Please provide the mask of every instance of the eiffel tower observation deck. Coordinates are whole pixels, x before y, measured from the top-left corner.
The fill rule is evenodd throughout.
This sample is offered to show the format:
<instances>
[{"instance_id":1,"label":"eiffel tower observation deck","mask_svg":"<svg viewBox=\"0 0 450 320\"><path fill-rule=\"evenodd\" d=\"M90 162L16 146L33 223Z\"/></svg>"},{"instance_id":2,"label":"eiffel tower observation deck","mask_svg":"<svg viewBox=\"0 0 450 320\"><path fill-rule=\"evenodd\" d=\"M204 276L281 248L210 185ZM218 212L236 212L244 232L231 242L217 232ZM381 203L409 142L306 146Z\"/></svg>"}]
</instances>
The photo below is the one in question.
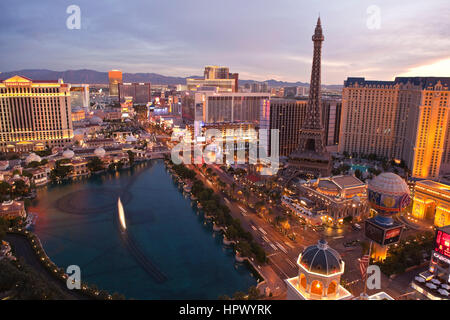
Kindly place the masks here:
<instances>
[{"instance_id":1,"label":"eiffel tower observation deck","mask_svg":"<svg viewBox=\"0 0 450 320\"><path fill-rule=\"evenodd\" d=\"M321 86L321 58L322 42L325 40L322 32L321 22L319 16L312 40L314 44L314 52L310 85L309 98L304 121L300 130L299 141L299 148L291 154L289 158L289 165L294 167L300 172L323 176L329 176L331 172L331 168L332 162L330 153L326 151L325 140L325 132L322 119Z\"/></svg>"}]
</instances>

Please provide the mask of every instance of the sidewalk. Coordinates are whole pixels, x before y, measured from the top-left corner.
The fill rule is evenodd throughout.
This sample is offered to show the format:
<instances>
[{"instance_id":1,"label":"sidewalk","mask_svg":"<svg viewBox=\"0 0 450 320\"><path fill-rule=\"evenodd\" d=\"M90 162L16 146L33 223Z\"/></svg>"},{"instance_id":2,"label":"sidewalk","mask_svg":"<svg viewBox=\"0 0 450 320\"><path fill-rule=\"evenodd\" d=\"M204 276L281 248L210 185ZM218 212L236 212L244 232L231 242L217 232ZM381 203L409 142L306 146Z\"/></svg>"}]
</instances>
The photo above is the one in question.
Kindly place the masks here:
<instances>
[{"instance_id":1,"label":"sidewalk","mask_svg":"<svg viewBox=\"0 0 450 320\"><path fill-rule=\"evenodd\" d=\"M269 288L273 298L279 297L285 294L286 290L286 286L283 280L279 278L272 268L268 265L264 265L259 268L253 263L252 264L254 267L263 277L264 281L259 283L257 287L263 295L265 292L266 288Z\"/></svg>"}]
</instances>

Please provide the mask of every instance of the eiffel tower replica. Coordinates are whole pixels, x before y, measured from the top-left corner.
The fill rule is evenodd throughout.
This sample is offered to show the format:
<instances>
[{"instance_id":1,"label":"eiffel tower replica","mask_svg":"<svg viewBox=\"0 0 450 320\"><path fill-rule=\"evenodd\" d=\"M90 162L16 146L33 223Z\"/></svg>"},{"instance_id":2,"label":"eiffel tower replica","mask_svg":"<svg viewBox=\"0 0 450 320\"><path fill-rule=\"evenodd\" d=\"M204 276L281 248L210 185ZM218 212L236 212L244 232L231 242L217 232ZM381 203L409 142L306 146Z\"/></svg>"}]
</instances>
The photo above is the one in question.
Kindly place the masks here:
<instances>
[{"instance_id":1,"label":"eiffel tower replica","mask_svg":"<svg viewBox=\"0 0 450 320\"><path fill-rule=\"evenodd\" d=\"M317 176L329 176L331 173L332 162L330 153L326 151L325 142L325 131L323 126L321 92L321 51L324 38L322 31L321 22L319 16L312 40L314 44L314 54L312 68L309 94L309 98L304 121L300 130L299 139L299 148L291 154L289 158L289 165L294 167L300 172L313 174Z\"/></svg>"}]
</instances>

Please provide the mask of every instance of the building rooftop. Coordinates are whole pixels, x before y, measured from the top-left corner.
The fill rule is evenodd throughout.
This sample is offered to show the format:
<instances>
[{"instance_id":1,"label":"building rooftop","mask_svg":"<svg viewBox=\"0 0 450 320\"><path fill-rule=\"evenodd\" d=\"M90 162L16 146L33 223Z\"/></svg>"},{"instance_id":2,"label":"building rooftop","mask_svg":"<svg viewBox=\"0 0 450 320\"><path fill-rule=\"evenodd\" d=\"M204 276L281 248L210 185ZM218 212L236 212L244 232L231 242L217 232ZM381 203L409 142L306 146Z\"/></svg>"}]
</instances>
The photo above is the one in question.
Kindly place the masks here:
<instances>
[{"instance_id":1,"label":"building rooftop","mask_svg":"<svg viewBox=\"0 0 450 320\"><path fill-rule=\"evenodd\" d=\"M308 271L325 275L335 274L343 271L343 262L338 252L330 247L325 240L320 240L317 244L309 246L303 251L299 257L298 263Z\"/></svg>"},{"instance_id":2,"label":"building rooftop","mask_svg":"<svg viewBox=\"0 0 450 320\"><path fill-rule=\"evenodd\" d=\"M441 191L448 192L450 193L450 186L442 183L430 180L422 180L416 182L416 186L421 186L430 188L435 189L437 189Z\"/></svg>"},{"instance_id":3,"label":"building rooftop","mask_svg":"<svg viewBox=\"0 0 450 320\"><path fill-rule=\"evenodd\" d=\"M354 176L352 175L342 175L340 176L335 176L330 179L337 184L341 189L354 187L359 186L363 186L366 184Z\"/></svg>"},{"instance_id":4,"label":"building rooftop","mask_svg":"<svg viewBox=\"0 0 450 320\"><path fill-rule=\"evenodd\" d=\"M434 87L439 81L446 89L450 88L450 77L396 77L394 81L365 80L365 78L361 77L348 77L344 82L344 87L350 87L356 84L359 86L393 86L397 84L405 84L409 82L415 85L419 86L423 89L426 89L428 87Z\"/></svg>"}]
</instances>

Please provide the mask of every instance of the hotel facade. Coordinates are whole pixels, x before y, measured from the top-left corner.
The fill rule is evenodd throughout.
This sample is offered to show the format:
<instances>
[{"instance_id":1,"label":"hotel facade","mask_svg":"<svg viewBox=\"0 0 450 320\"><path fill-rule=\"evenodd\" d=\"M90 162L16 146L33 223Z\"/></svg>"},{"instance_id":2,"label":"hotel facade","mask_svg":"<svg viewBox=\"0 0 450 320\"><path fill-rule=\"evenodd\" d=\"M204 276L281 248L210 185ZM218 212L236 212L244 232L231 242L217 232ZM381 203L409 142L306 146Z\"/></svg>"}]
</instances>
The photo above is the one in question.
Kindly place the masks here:
<instances>
[{"instance_id":1,"label":"hotel facade","mask_svg":"<svg viewBox=\"0 0 450 320\"><path fill-rule=\"evenodd\" d=\"M344 83L342 102L342 116L338 151L364 155L373 154L390 159L404 159L414 178L433 179L438 177L442 169L450 171L450 146L449 113L450 78L424 77L398 77L393 81L368 81L363 78L348 78Z\"/></svg>"},{"instance_id":2,"label":"hotel facade","mask_svg":"<svg viewBox=\"0 0 450 320\"><path fill-rule=\"evenodd\" d=\"M73 136L73 131L71 115L70 90L70 86L60 81L34 81L28 78L19 76L15 76L0 82L0 151L5 152L18 152L34 150L42 150L48 147L52 147L56 146L63 147L71 143Z\"/></svg>"},{"instance_id":3,"label":"hotel facade","mask_svg":"<svg viewBox=\"0 0 450 320\"><path fill-rule=\"evenodd\" d=\"M212 66L206 66L204 72L204 79L190 78L186 79L187 90L191 91L195 91L200 90L205 87L211 87L216 88L218 92L237 92L239 87L238 86L238 73L230 73L228 67Z\"/></svg>"},{"instance_id":4,"label":"hotel facade","mask_svg":"<svg viewBox=\"0 0 450 320\"><path fill-rule=\"evenodd\" d=\"M123 84L123 78L122 71L118 70L111 70L108 72L109 88L109 95L114 97L118 97L119 93L119 84Z\"/></svg>"},{"instance_id":5,"label":"hotel facade","mask_svg":"<svg viewBox=\"0 0 450 320\"><path fill-rule=\"evenodd\" d=\"M304 121L307 101L296 100L292 99L264 99L261 105L260 118L260 128L269 130L274 129L279 129L279 155L286 157L290 155L298 146L298 138L301 126ZM271 139L268 139L268 145L267 149L269 154L271 154Z\"/></svg>"},{"instance_id":6,"label":"hotel facade","mask_svg":"<svg viewBox=\"0 0 450 320\"><path fill-rule=\"evenodd\" d=\"M420 181L417 181L414 189L414 193L412 215L416 219L428 221L439 227L450 225L450 186L448 185L430 180L424 180Z\"/></svg>"}]
</instances>

